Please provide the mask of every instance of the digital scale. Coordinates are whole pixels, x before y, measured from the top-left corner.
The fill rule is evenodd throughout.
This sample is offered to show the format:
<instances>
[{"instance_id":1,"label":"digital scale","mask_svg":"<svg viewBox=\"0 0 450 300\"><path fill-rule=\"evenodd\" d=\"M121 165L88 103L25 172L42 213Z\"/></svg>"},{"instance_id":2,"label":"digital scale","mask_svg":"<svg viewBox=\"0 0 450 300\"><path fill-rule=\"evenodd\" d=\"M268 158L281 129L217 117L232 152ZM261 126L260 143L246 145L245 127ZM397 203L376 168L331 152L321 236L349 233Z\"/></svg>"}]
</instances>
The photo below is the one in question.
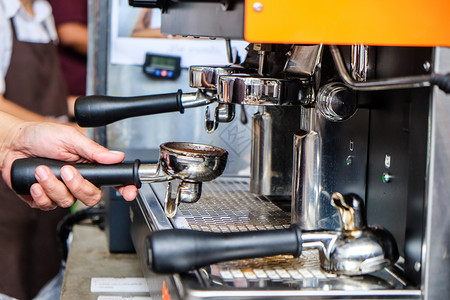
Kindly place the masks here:
<instances>
[{"instance_id":1,"label":"digital scale","mask_svg":"<svg viewBox=\"0 0 450 300\"><path fill-rule=\"evenodd\" d=\"M169 79L176 79L179 77L181 69L180 63L181 61L181 56L158 55L160 54L147 53L143 67L143 72L149 76L154 78Z\"/></svg>"}]
</instances>

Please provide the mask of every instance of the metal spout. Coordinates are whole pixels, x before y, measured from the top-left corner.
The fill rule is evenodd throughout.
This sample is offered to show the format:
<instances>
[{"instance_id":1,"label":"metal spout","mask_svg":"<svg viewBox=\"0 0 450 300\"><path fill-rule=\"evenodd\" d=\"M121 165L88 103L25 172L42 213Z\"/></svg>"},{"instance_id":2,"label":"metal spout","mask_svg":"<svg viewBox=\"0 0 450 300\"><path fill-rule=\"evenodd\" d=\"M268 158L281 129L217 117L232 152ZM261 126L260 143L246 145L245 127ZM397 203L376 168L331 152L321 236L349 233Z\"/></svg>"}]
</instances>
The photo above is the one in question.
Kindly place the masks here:
<instances>
[{"instance_id":1,"label":"metal spout","mask_svg":"<svg viewBox=\"0 0 450 300\"><path fill-rule=\"evenodd\" d=\"M394 264L399 257L398 250L394 237L386 230L378 226L367 226L363 212L363 202L355 195L343 195L339 193L333 193L331 198L332 204L338 209L342 227L340 231L318 231L304 232L302 236L304 249L311 248L319 250L319 255L322 269L328 272L345 275L358 275L365 274L380 270L387 266Z\"/></svg>"},{"instance_id":2,"label":"metal spout","mask_svg":"<svg viewBox=\"0 0 450 300\"><path fill-rule=\"evenodd\" d=\"M172 197L172 193L171 182L168 183L165 201L165 213L167 217L174 217L176 214L178 206L181 202L186 203L195 203L200 199L202 190L202 182L190 182L182 181L178 186L177 190L176 197Z\"/></svg>"}]
</instances>

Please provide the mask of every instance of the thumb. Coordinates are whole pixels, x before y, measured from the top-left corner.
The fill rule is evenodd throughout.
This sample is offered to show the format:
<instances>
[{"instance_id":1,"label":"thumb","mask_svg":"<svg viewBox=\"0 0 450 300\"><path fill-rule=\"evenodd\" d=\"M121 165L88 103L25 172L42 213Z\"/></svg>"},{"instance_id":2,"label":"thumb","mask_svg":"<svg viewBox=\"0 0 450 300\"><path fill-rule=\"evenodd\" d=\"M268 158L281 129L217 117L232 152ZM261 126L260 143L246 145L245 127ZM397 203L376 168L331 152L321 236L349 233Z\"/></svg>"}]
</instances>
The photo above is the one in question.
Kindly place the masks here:
<instances>
[{"instance_id":1,"label":"thumb","mask_svg":"<svg viewBox=\"0 0 450 300\"><path fill-rule=\"evenodd\" d=\"M125 157L125 153L118 151L110 150L100 145L94 141L83 135L77 132L71 139L71 145L75 152L81 157L90 161L97 162L103 164L110 164L119 163L123 161Z\"/></svg>"},{"instance_id":2,"label":"thumb","mask_svg":"<svg viewBox=\"0 0 450 300\"><path fill-rule=\"evenodd\" d=\"M111 150L110 150L103 147L100 147L104 149L103 151L99 151L95 153L93 153L93 160L99 163L104 164L112 164L119 163L123 161L125 157L125 155L123 152Z\"/></svg>"}]
</instances>

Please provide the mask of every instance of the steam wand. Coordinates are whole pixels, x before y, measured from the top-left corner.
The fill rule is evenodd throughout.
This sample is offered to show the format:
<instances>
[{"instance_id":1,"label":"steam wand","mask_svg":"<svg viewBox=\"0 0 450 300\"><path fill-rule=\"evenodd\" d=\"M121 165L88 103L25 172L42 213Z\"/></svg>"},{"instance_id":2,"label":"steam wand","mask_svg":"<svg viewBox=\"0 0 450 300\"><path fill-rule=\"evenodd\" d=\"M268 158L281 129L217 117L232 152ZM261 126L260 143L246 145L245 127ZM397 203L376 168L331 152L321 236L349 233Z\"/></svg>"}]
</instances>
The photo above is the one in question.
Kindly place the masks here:
<instances>
[{"instance_id":1,"label":"steam wand","mask_svg":"<svg viewBox=\"0 0 450 300\"><path fill-rule=\"evenodd\" d=\"M446 93L450 93L450 73L444 75L435 73L422 75L408 76L384 79L379 79L361 82L353 80L347 72L344 61L338 47L334 45L330 45L330 50L337 70L342 80L346 85L355 90L366 91L371 91L395 89L410 88L415 88L426 87L432 85L437 85L440 89Z\"/></svg>"}]
</instances>

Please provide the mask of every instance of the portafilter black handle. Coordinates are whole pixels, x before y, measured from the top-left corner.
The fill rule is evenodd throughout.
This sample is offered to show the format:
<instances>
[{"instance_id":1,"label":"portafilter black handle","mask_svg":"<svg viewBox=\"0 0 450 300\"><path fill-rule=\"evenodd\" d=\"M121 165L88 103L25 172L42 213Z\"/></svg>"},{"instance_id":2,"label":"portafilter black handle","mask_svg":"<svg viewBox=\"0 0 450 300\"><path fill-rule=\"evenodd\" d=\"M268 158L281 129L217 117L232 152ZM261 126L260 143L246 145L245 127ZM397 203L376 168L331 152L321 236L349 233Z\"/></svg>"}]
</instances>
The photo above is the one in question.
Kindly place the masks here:
<instances>
[{"instance_id":1,"label":"portafilter black handle","mask_svg":"<svg viewBox=\"0 0 450 300\"><path fill-rule=\"evenodd\" d=\"M285 254L290 254L298 257L302 251L302 241L300 228L296 225L292 225L290 228L286 229L255 231L223 233L218 233L180 229L174 229L151 232L146 240L146 244L148 256L148 268L154 272L166 274L173 273L179 273L209 265L215 263L229 260L260 257Z\"/></svg>"},{"instance_id":2,"label":"portafilter black handle","mask_svg":"<svg viewBox=\"0 0 450 300\"><path fill-rule=\"evenodd\" d=\"M92 127L103 126L127 118L154 114L179 111L182 114L184 111L181 100L182 91L180 90L176 93L160 94L143 96L129 97L117 97L94 95L79 97L75 103L75 117L78 124L82 127Z\"/></svg>"},{"instance_id":3,"label":"portafilter black handle","mask_svg":"<svg viewBox=\"0 0 450 300\"><path fill-rule=\"evenodd\" d=\"M37 166L44 165L48 166L56 176L61 181L60 170L64 165L73 165L80 173L83 177L98 187L103 186L135 185L139 188L141 184L139 177L139 170L140 162L138 159L133 163L122 163L109 165L94 163L72 163L68 162L42 158L26 158L14 160L11 169L11 181L12 187L16 193L23 195L29 195L31 185L37 182L34 174Z\"/></svg>"}]
</instances>

